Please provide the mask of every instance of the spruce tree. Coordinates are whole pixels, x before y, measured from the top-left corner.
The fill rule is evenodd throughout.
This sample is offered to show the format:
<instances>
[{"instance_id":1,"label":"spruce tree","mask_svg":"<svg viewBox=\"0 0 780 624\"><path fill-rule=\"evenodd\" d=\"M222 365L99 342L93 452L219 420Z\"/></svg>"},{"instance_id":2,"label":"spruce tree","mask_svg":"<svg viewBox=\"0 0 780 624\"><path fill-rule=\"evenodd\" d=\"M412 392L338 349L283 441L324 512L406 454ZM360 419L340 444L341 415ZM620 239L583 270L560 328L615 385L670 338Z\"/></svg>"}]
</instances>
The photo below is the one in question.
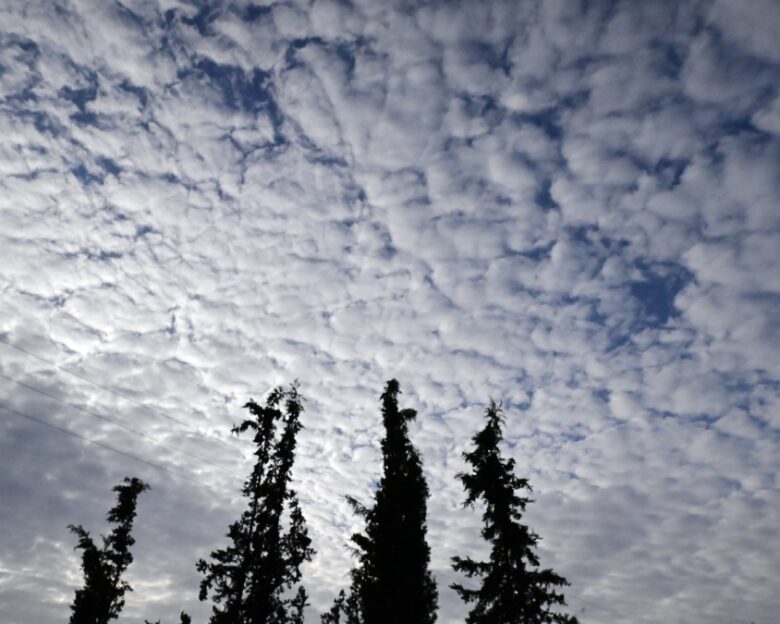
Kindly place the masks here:
<instances>
[{"instance_id":1,"label":"spruce tree","mask_svg":"<svg viewBox=\"0 0 780 624\"><path fill-rule=\"evenodd\" d=\"M351 536L359 563L351 573L352 583L350 595L340 594L330 611L321 616L324 624L340 622L342 613L347 624L432 624L436 621L437 591L434 579L429 569L430 549L426 540L426 509L429 492L423 473L421 457L408 437L408 423L417 416L413 409L398 410L399 383L393 379L388 382L381 397L385 436L382 442L383 472L370 509L348 497L355 512L366 520L365 532Z\"/></svg>"},{"instance_id":2,"label":"spruce tree","mask_svg":"<svg viewBox=\"0 0 780 624\"><path fill-rule=\"evenodd\" d=\"M470 578L477 577L481 579L481 587L472 590L456 583L451 586L466 603L472 605L465 624L577 624L577 618L552 610L565 605L564 595L555 589L568 585L566 579L549 569L540 569L540 562L535 550L540 537L522 523L523 513L531 499L518 493L524 490L530 493L531 488L527 480L514 475L515 463L513 459L503 459L499 446L503 439L502 427L503 419L501 407L492 401L486 412L486 426L473 437L474 449L463 454L472 471L458 475L464 486L467 495L463 506L472 507L478 501L484 502L482 537L490 544L490 557L488 561L476 561L470 558L453 557L453 568Z\"/></svg>"},{"instance_id":3,"label":"spruce tree","mask_svg":"<svg viewBox=\"0 0 780 624\"><path fill-rule=\"evenodd\" d=\"M290 389L276 388L269 396L264 407L251 400L245 406L252 416L232 430L237 434L252 430L254 437L256 463L243 488L243 493L250 503L239 519L229 527L230 546L211 552L211 561L199 560L196 568L204 575L200 587L200 600L206 600L210 592L214 602L210 624L299 624L308 599L302 586L294 591L301 578L300 566L314 554L296 492L291 487L291 473L294 461L297 435L301 428L302 400L295 384Z\"/></svg>"},{"instance_id":4,"label":"spruce tree","mask_svg":"<svg viewBox=\"0 0 780 624\"><path fill-rule=\"evenodd\" d=\"M83 588L76 591L69 624L105 624L111 620L117 618L125 603L124 594L132 589L122 576L134 559L129 548L136 542L131 533L136 515L137 499L140 493L150 488L147 484L136 478L125 478L123 483L114 487L113 491L117 492L117 503L108 513L107 520L115 526L109 535L102 538L102 547L97 546L87 531L80 525L68 525L69 529L78 536L79 540L76 548L82 550L82 568L85 582Z\"/></svg>"}]
</instances>

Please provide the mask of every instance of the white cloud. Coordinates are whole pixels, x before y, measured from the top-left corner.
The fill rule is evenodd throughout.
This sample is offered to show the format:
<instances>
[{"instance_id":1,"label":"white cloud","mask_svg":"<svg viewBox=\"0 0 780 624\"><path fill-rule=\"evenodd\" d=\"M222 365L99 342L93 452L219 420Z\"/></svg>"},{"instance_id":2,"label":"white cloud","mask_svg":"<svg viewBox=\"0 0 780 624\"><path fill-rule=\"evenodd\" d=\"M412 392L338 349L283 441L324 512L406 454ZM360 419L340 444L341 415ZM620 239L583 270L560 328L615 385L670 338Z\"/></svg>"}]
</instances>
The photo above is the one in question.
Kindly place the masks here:
<instances>
[{"instance_id":1,"label":"white cloud","mask_svg":"<svg viewBox=\"0 0 780 624\"><path fill-rule=\"evenodd\" d=\"M224 441L247 399L298 376L309 399L296 474L319 556L305 571L316 614L346 582L349 534L359 525L339 496L354 492L366 499L378 471L378 395L386 378L399 377L407 404L421 411L412 434L423 452L431 486L430 531L444 623L463 621L464 608L445 584L455 581L447 558L480 547L478 515L458 510L462 494L454 477L488 396L506 401L509 450L537 490L529 519L543 537L543 562L569 578L568 600L583 622L770 621L780 606L772 584L780 562L767 545L777 538L778 366L778 171L776 13L772 3L633 3L509 2L471 3L279 2L259 11L242 1L202 13L190 3L148 1L111 4L98 2L30 3L0 8L0 337L147 404L155 413L0 344L2 372L80 406L117 416L159 439L244 474L248 444L234 439L241 452L158 416L162 412ZM197 603L194 561L218 545L242 505L233 479L211 466L153 446L94 418L0 379L1 403L204 481L214 492L4 412L0 432L3 507L0 523L0 620L60 622L79 578L67 522L100 527L114 483L131 471L151 480L155 489L143 497L127 617L173 620L183 607L204 621L208 608Z\"/></svg>"}]
</instances>

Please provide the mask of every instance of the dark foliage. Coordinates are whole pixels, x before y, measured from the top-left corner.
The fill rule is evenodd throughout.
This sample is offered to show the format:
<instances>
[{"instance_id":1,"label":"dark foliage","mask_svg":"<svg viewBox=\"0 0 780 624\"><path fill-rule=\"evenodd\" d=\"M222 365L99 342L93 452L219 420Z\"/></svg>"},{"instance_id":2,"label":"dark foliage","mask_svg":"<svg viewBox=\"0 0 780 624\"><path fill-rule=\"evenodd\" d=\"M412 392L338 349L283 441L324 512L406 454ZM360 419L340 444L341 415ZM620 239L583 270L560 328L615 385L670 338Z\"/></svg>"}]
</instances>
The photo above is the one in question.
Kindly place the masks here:
<instances>
[{"instance_id":1,"label":"dark foliage","mask_svg":"<svg viewBox=\"0 0 780 624\"><path fill-rule=\"evenodd\" d=\"M345 602L346 598L344 590L341 589L330 610L322 614L321 615L321 624L339 624L341 620L341 615L345 609Z\"/></svg>"},{"instance_id":2,"label":"dark foliage","mask_svg":"<svg viewBox=\"0 0 780 624\"><path fill-rule=\"evenodd\" d=\"M191 624L191 618L186 612L182 611L180 615L180 624ZM145 624L161 624L160 620L157 621L153 623L148 621L149 620L144 620Z\"/></svg>"},{"instance_id":3,"label":"dark foliage","mask_svg":"<svg viewBox=\"0 0 780 624\"><path fill-rule=\"evenodd\" d=\"M210 592L214 603L210 624L297 624L302 622L307 596L302 586L292 591L301 578L300 567L303 562L312 559L313 551L296 493L290 486L291 472L294 461L297 435L301 427L302 400L295 385L288 390L276 387L263 407L252 401L245 405L252 417L232 430L238 434L251 430L254 434L256 464L242 491L249 501L248 509L229 528L230 546L211 552L211 561L200 560L196 567L204 575L200 588L200 600L206 600Z\"/></svg>"},{"instance_id":4,"label":"dark foliage","mask_svg":"<svg viewBox=\"0 0 780 624\"><path fill-rule=\"evenodd\" d=\"M417 416L412 409L399 410L397 400L400 389L397 380L390 380L381 397L385 436L382 442L383 474L376 492L373 507L369 509L349 497L352 508L367 521L365 533L352 536L359 565L352 572L352 584L350 594L341 593L330 611L321 617L324 624L338 624L343 614L346 624L431 624L436 621L437 589L429 568L430 550L426 540L426 521L428 490L423 473L420 455L409 440L407 424Z\"/></svg>"},{"instance_id":5,"label":"dark foliage","mask_svg":"<svg viewBox=\"0 0 780 624\"><path fill-rule=\"evenodd\" d=\"M341 589L330 610L325 613L321 614L321 624L361 624L362 621L358 601L358 597L356 593L345 594L344 590ZM353 579L355 573L353 570Z\"/></svg>"},{"instance_id":6,"label":"dark foliage","mask_svg":"<svg viewBox=\"0 0 780 624\"><path fill-rule=\"evenodd\" d=\"M499 447L503 439L502 428L503 417L501 407L492 402L486 413L487 426L473 437L474 449L463 456L471 468L471 472L458 475L464 486L467 495L464 506L473 506L478 500L484 504L482 536L490 545L490 560L476 561L470 558L453 557L453 568L470 578L479 577L482 585L476 589L469 589L459 584L451 586L467 604L474 604L466 620L466 624L576 624L578 619L552 610L565 605L564 595L557 588L568 585L567 580L549 569L539 569L540 562L535 552L539 537L522 523L522 515L531 499L517 494L521 490L531 491L528 481L514 475L515 462L511 459L503 460Z\"/></svg>"},{"instance_id":7,"label":"dark foliage","mask_svg":"<svg viewBox=\"0 0 780 624\"><path fill-rule=\"evenodd\" d=\"M124 594L132 589L122 576L134 559L129 548L136 542L131 533L136 513L137 497L150 486L136 478L126 478L123 483L114 487L113 491L117 492L117 503L109 512L107 516L108 521L115 525L110 534L102 538L103 544L101 548L96 545L88 532L80 525L69 525L69 529L79 537L77 548L82 550L82 566L84 577L84 587L76 591L69 624L105 624L111 620L117 618L125 603Z\"/></svg>"}]
</instances>

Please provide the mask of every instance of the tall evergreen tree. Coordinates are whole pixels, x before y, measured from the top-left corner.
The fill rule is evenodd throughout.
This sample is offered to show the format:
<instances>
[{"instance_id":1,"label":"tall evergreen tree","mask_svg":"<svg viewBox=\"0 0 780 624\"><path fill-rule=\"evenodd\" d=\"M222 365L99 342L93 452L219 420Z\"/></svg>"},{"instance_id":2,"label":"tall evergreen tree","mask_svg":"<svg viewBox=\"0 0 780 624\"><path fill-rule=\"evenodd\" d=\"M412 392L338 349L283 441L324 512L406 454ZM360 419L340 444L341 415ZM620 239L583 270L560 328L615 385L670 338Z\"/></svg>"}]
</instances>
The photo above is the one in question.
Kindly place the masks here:
<instances>
[{"instance_id":1,"label":"tall evergreen tree","mask_svg":"<svg viewBox=\"0 0 780 624\"><path fill-rule=\"evenodd\" d=\"M471 472L458 474L467 494L464 506L471 507L480 499L484 504L482 536L490 545L490 557L488 561L476 561L470 558L453 557L453 568L469 577L481 577L481 586L477 589L469 589L459 584L452 584L453 588L467 604L474 604L466 620L466 624L577 624L577 618L552 610L565 605L564 595L557 588L568 585L566 579L549 569L539 569L540 562L535 550L540 537L522 523L522 516L531 498L517 494L521 490L532 491L528 481L514 475L514 459L503 459L499 446L503 439L502 427L503 419L501 407L492 401L486 412L486 426L473 437L474 447L471 452L464 453L464 458L471 468Z\"/></svg>"},{"instance_id":2,"label":"tall evergreen tree","mask_svg":"<svg viewBox=\"0 0 780 624\"><path fill-rule=\"evenodd\" d=\"M200 588L200 600L206 600L210 592L214 603L210 624L299 624L308 599L302 586L294 591L301 578L300 566L314 554L296 492L290 487L291 473L294 461L297 435L301 428L302 400L294 384L290 389L276 388L263 406L251 401L245 405L252 416L232 430L238 434L251 430L254 434L256 463L243 488L243 494L249 501L248 509L229 528L230 546L211 552L211 561L199 560L196 567L204 575Z\"/></svg>"},{"instance_id":3,"label":"tall evergreen tree","mask_svg":"<svg viewBox=\"0 0 780 624\"><path fill-rule=\"evenodd\" d=\"M366 520L365 533L351 536L359 563L352 573L351 595L340 594L330 611L322 616L323 624L339 623L343 613L347 624L434 624L436 617L438 595L434 579L429 569L430 549L426 540L426 509L429 492L423 473L421 457L408 437L408 423L417 416L413 409L398 410L399 383L393 379L387 383L381 398L385 436L382 442L383 474L375 494L373 507L368 508L348 497L353 509Z\"/></svg>"},{"instance_id":4,"label":"tall evergreen tree","mask_svg":"<svg viewBox=\"0 0 780 624\"><path fill-rule=\"evenodd\" d=\"M103 544L101 548L97 546L87 531L80 525L69 525L69 529L78 536L79 540L76 548L82 550L82 568L85 582L83 588L76 591L69 624L105 624L111 620L117 618L125 603L124 594L132 589L122 576L134 559L129 548L136 542L131 533L136 515L137 499L140 493L150 488L147 484L136 478L125 478L123 483L114 487L113 491L117 492L117 503L109 512L107 516L108 521L115 525L110 534L102 538Z\"/></svg>"}]
</instances>

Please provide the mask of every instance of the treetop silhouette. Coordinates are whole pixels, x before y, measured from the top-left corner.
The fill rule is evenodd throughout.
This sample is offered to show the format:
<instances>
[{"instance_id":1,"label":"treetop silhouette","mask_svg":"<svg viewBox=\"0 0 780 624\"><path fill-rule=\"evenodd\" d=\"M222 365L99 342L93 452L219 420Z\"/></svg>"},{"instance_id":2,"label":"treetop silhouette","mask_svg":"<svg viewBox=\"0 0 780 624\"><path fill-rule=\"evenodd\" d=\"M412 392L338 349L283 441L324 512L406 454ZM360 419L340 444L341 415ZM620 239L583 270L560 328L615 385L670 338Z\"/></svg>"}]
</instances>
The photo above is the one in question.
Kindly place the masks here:
<instances>
[{"instance_id":1,"label":"treetop silhouette","mask_svg":"<svg viewBox=\"0 0 780 624\"><path fill-rule=\"evenodd\" d=\"M517 493L524 490L531 491L528 480L514 476L515 463L513 459L504 459L501 454L503 416L501 407L492 401L486 411L486 425L472 439L474 448L463 454L471 472L458 474L467 494L464 506L471 507L478 501L484 502L482 537L490 544L490 558L486 561L476 561L470 558L453 557L453 568L471 578L481 578L481 585L473 590L458 583L451 586L467 604L473 604L466 620L466 624L577 624L577 618L552 610L565 604L564 595L554 588L568 585L566 579L549 569L539 569L540 562L535 550L540 537L522 523L522 515L531 499Z\"/></svg>"},{"instance_id":2,"label":"treetop silhouette","mask_svg":"<svg viewBox=\"0 0 780 624\"><path fill-rule=\"evenodd\" d=\"M116 526L108 536L104 536L102 548L96 545L88 532L80 525L68 525L69 529L78 536L79 540L76 548L82 550L82 567L84 578L84 587L75 592L75 598L71 608L70 624L105 624L111 620L117 618L125 603L125 593L132 590L131 586L121 578L134 559L129 548L136 542L132 535L133 522L136 516L137 499L140 493L150 487L138 478L124 478L124 483L114 487L113 491L117 492L117 504L108 512L107 520Z\"/></svg>"},{"instance_id":3,"label":"treetop silhouette","mask_svg":"<svg viewBox=\"0 0 780 624\"><path fill-rule=\"evenodd\" d=\"M301 582L301 566L315 555L301 508L291 482L303 404L296 383L287 388L276 387L262 405L250 400L245 406L250 415L232 430L237 434L253 433L255 463L241 490L249 502L239 519L228 527L229 544L197 562L197 570L202 573L199 600L213 599L210 624L302 624L309 598ZM350 590L341 590L329 610L321 615L321 624L434 624L437 618L438 593L430 565L430 548L427 541L427 501L429 497L421 456L409 438L409 425L417 416L416 410L399 408L400 384L391 378L381 395L381 413L384 435L381 442L382 472L370 507L347 495L352 510L365 521L364 531L350 536L357 565L350 572ZM463 507L483 506L481 535L489 545L489 557L484 561L458 556L452 558L453 569L478 582L478 586L450 585L470 608L464 624L577 624L577 619L560 611L566 604L561 588L569 583L551 569L542 569L536 550L540 538L522 520L532 492L528 480L515 475L515 461L502 455L504 417L501 406L492 401L486 411L484 427L473 436L471 450L463 453L469 471L458 474L466 493ZM68 525L79 539L76 549L81 549L84 587L76 591L69 624L106 624L120 614L131 586L121 578L134 559L130 551L138 496L150 486L136 478L128 478L113 488L118 500L106 516L113 529L99 547L81 525ZM182 610L180 624L191 624L190 616Z\"/></svg>"},{"instance_id":4,"label":"treetop silhouette","mask_svg":"<svg viewBox=\"0 0 780 624\"><path fill-rule=\"evenodd\" d=\"M302 399L295 384L286 390L280 387L272 391L263 407L252 400L245 405L251 416L233 429L235 434L253 431L256 462L243 488L243 494L249 501L248 509L229 528L230 546L211 552L211 561L199 560L196 568L204 575L200 587L200 599L205 601L211 592L214 604L210 624L297 624L302 622L308 596L302 586L292 591L301 578L300 565L312 557L314 553L296 493L290 485L297 435L301 428Z\"/></svg>"},{"instance_id":5,"label":"treetop silhouette","mask_svg":"<svg viewBox=\"0 0 780 624\"><path fill-rule=\"evenodd\" d=\"M381 397L385 436L382 441L383 473L370 508L347 496L354 511L366 520L365 532L351 536L359 564L351 573L351 587L349 595L340 593L329 612L321 617L323 624L339 624L343 613L347 624L431 624L436 621L437 593L434 579L429 569L430 549L426 540L427 526L426 522L428 489L423 473L420 455L409 439L407 424L417 416L413 409L398 409L399 382L394 379L388 381Z\"/></svg>"}]
</instances>

